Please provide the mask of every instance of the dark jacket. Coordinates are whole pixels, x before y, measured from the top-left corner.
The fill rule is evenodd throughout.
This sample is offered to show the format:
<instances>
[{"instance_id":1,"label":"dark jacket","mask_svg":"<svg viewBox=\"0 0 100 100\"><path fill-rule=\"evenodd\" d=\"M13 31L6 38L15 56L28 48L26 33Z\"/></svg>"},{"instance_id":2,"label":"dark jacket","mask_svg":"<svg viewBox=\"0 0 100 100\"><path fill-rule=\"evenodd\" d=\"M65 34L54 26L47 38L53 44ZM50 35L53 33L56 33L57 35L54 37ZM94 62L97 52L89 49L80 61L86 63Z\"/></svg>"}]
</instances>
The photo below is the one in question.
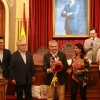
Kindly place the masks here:
<instances>
[{"instance_id":1,"label":"dark jacket","mask_svg":"<svg viewBox=\"0 0 100 100\"><path fill-rule=\"evenodd\" d=\"M15 79L18 85L19 84L28 84L32 83L32 78L35 74L34 69L34 65L33 60L31 55L27 50L26 53L26 64L25 64L21 55L19 51L17 51L13 53L11 57L10 64L10 76L11 80L14 80Z\"/></svg>"},{"instance_id":2,"label":"dark jacket","mask_svg":"<svg viewBox=\"0 0 100 100\"><path fill-rule=\"evenodd\" d=\"M4 78L8 79L9 77L9 68L8 70L10 59L11 54L10 51L7 49L3 49L3 59L1 63L0 61L0 65L3 70L3 72L2 73Z\"/></svg>"},{"instance_id":3,"label":"dark jacket","mask_svg":"<svg viewBox=\"0 0 100 100\"><path fill-rule=\"evenodd\" d=\"M66 70L68 67L68 65L65 53L64 53L60 51L59 50L57 54L59 57L60 62L61 61L63 65L63 69L59 72L57 72L57 77L60 84L66 84L67 80L67 75ZM46 73L47 71L47 69L50 68L50 57L53 55L49 53L51 52L47 53L44 55L43 62L43 69ZM54 76L53 73L47 73L46 76L45 84L48 85L50 85L53 77Z\"/></svg>"}]
</instances>

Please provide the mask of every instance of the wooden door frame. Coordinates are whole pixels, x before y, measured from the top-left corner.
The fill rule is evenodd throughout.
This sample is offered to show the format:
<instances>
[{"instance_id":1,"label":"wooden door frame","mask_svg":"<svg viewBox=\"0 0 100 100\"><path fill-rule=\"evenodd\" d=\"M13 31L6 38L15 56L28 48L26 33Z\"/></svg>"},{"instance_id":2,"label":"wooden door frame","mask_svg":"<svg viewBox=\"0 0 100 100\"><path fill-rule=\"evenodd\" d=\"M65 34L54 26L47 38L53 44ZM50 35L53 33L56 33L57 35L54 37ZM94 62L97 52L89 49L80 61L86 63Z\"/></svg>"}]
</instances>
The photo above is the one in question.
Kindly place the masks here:
<instances>
[{"instance_id":1,"label":"wooden door frame","mask_svg":"<svg viewBox=\"0 0 100 100\"><path fill-rule=\"evenodd\" d=\"M6 0L1 0L4 5L5 9L5 48L9 49L7 48L9 48L9 34L10 36L9 31L9 8L8 4Z\"/></svg>"}]
</instances>

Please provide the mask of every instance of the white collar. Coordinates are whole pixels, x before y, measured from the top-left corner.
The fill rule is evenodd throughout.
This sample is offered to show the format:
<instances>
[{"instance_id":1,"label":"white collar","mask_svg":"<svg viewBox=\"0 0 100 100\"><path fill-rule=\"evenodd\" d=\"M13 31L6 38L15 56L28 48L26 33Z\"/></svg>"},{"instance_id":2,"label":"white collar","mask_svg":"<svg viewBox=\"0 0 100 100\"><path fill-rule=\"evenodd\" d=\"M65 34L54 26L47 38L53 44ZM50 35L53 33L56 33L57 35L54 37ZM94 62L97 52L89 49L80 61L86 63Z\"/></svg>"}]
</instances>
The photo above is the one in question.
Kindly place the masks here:
<instances>
[{"instance_id":1,"label":"white collar","mask_svg":"<svg viewBox=\"0 0 100 100\"><path fill-rule=\"evenodd\" d=\"M94 39L95 40L98 38L96 37ZM93 38L89 38L92 39L93 40Z\"/></svg>"},{"instance_id":2,"label":"white collar","mask_svg":"<svg viewBox=\"0 0 100 100\"><path fill-rule=\"evenodd\" d=\"M49 52L53 55L57 55L58 51L55 53L55 54L51 52Z\"/></svg>"}]
</instances>

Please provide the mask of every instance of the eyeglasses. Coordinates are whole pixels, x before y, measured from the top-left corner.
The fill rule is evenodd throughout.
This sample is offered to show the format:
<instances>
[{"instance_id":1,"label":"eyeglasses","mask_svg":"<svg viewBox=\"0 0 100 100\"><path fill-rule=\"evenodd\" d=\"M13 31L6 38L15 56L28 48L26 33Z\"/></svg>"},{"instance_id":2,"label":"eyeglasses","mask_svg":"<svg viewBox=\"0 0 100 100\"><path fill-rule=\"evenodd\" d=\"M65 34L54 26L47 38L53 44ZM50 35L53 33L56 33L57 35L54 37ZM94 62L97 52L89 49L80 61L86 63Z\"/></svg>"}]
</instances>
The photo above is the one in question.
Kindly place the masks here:
<instances>
[{"instance_id":1,"label":"eyeglasses","mask_svg":"<svg viewBox=\"0 0 100 100\"><path fill-rule=\"evenodd\" d=\"M22 44L19 46L26 46L28 44Z\"/></svg>"}]
</instances>

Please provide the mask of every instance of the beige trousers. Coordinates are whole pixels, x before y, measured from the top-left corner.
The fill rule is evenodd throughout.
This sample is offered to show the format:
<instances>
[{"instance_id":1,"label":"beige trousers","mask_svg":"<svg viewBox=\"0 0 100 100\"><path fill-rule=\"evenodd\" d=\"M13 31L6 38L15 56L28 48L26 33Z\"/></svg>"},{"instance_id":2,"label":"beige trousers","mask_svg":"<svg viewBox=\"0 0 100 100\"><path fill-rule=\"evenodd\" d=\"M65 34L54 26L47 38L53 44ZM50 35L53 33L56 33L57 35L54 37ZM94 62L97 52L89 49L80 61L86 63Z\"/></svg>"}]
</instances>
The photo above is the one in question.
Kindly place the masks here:
<instances>
[{"instance_id":1,"label":"beige trousers","mask_svg":"<svg viewBox=\"0 0 100 100\"><path fill-rule=\"evenodd\" d=\"M65 84L64 85L60 85L59 82L57 83L56 87L54 87L53 85L52 86L48 86L48 97L47 100L54 100L56 96L58 95L59 98L59 100L65 100ZM56 94L58 94L56 95ZM56 93L57 92L57 93Z\"/></svg>"}]
</instances>

